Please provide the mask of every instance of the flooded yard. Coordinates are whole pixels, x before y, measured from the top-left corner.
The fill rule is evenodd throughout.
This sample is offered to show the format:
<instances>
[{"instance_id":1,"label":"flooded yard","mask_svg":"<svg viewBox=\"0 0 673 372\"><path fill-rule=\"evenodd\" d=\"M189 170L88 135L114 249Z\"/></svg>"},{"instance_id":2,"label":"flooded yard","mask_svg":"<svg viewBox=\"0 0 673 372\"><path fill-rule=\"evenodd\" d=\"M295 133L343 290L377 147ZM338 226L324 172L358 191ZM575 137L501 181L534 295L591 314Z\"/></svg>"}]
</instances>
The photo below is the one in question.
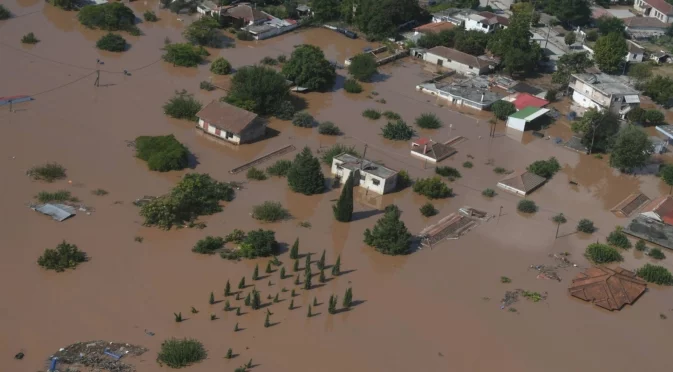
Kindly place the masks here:
<instances>
[{"instance_id":1,"label":"flooded yard","mask_svg":"<svg viewBox=\"0 0 673 372\"><path fill-rule=\"evenodd\" d=\"M89 340L105 340L148 347L148 353L128 359L142 372L168 371L154 361L162 341L171 337L192 337L204 342L209 358L187 369L193 371L233 370L253 358L254 371L497 371L672 370L673 362L668 356L673 320L673 298L669 289L654 286L633 306L611 314L567 295L569 280L590 264L582 255L587 244L604 239L616 225L626 223L609 210L630 194L639 191L653 198L668 190L657 177L624 175L608 167L607 161L569 151L548 140L529 136L517 142L505 135L505 123L498 121L495 137L488 137L490 115L451 105L416 91L414 86L430 75L423 65L406 57L380 68L380 74L357 96L342 90L348 72L339 69L336 86L331 92L298 94L317 121L333 121L345 134L335 138L273 118L268 123L279 135L250 145L228 146L195 129L195 123L167 118L161 108L176 90L186 89L205 104L226 94L223 90L201 91L198 82L212 78L207 63L191 69L172 66L160 59L165 38L178 42L188 18L160 10L156 0L130 3L137 16L147 9L156 10L160 22L139 24L143 36L125 36L132 48L119 55L100 51L93 46L103 32L85 29L76 21L76 12L65 12L41 1L13 0L6 5L16 17L0 23L0 96L32 95L35 101L0 107L0 167L3 171L0 205L4 206L0 268L0 362L7 371L46 370L48 357L61 347ZM440 214L426 219L418 210L427 200L408 189L379 197L356 188L355 220L347 224L334 221L331 206L341 193L337 188L311 197L291 192L284 177L248 182L244 172L232 176L228 171L264 154L291 144L298 149L280 158L291 159L306 145L315 153L337 142L367 150L367 158L419 178L434 175L434 167L410 155L410 143L385 140L380 133L386 119L364 119L362 110L395 111L422 136L441 142L457 136L466 136L457 153L439 164L458 168L463 176L450 184L456 196L433 202ZM246 310L244 315L223 311L224 302L208 305L211 290L219 302L228 279L234 286L244 275L248 281L255 265L265 268L267 260L226 261L217 255L197 255L190 250L204 236L224 236L236 228L246 231L259 228L272 229L285 249L299 237L301 253L312 252L315 260L325 249L329 265L341 254L342 275L294 298L295 310L288 310L293 278L281 280L277 272L254 283L264 298L278 294L282 301L268 306L277 325L264 328L265 310ZM166 193L187 172L208 173L217 180L243 182L233 201L224 203L224 211L201 219L207 228L163 230L143 226L133 199ZM467 205L497 216L464 236L406 256L386 257L363 243L363 230L373 227L385 205L397 204L412 234ZM328 29L308 28L259 42L236 42L235 48L211 49L210 61L222 55L237 68L293 51L295 45L306 43L320 46L328 59L339 62L376 43L349 39ZM500 178L493 167L520 170L532 162L555 156L564 169L529 197L541 207L533 217L519 214L515 207L520 198L494 187ZM151 172L126 144L138 136L172 134L194 154L198 163L193 170L165 173ZM65 189L96 210L58 223L25 207L39 191ZM91 260L63 274L45 271L35 263L45 248L52 248L65 239L89 254ZM537 278L530 265L550 263L549 253L567 252L578 266L560 270L561 283ZM50 184L31 181L24 173L32 166L54 161L66 166L68 179ZM252 207L267 200L279 201L294 218L279 223L261 223L250 216ZM520 300L514 312L499 309L505 291L517 288L548 293L547 299L538 303ZM333 316L326 311L330 293L341 297L352 286L357 307ZM423 130L413 124L421 113L435 113L445 124L440 130ZM652 260L633 250L625 253L624 268L635 269ZM599 230L589 237L574 231L581 218L593 219ZM561 212L568 218L556 240L552 216ZM42 42L28 48L19 43L21 36L32 31ZM551 137L569 134L564 124L555 124L549 129ZM291 275L292 262L286 251L278 257ZM315 296L320 304L312 310L317 316L306 318L307 308ZM100 87L94 87L97 58L105 62L100 67ZM480 194L487 187L499 193L492 200ZM240 356L231 360L223 359L228 347ZM174 323L173 312L182 312L187 321ZM659 263L673 270L672 254ZM97 187L110 191L106 196L92 195ZM512 284L500 284L501 275L512 279ZM12 358L20 350L26 354L22 361ZM475 166L468 169L461 165L469 159ZM310 228L298 226L301 221L310 221ZM236 322L244 330L233 332Z\"/></svg>"}]
</instances>

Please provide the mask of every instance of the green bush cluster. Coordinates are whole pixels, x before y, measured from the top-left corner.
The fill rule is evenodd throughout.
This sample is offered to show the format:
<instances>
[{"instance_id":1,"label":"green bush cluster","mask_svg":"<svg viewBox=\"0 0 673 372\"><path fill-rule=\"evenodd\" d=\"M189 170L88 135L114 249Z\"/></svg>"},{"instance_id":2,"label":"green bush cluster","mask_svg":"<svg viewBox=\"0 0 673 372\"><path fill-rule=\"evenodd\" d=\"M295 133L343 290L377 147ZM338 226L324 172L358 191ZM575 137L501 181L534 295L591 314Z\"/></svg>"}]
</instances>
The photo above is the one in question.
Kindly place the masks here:
<instances>
[{"instance_id":1,"label":"green bush cluster","mask_svg":"<svg viewBox=\"0 0 673 372\"><path fill-rule=\"evenodd\" d=\"M382 136L389 140L402 141L406 141L411 139L414 134L414 130L402 120L395 120L387 123L382 129Z\"/></svg>"},{"instance_id":2,"label":"green bush cluster","mask_svg":"<svg viewBox=\"0 0 673 372\"><path fill-rule=\"evenodd\" d=\"M441 176L446 177L451 181L453 181L459 178L461 178L461 173L456 169L452 167L446 166L435 167L435 173Z\"/></svg>"},{"instance_id":3,"label":"green bush cluster","mask_svg":"<svg viewBox=\"0 0 673 372\"><path fill-rule=\"evenodd\" d=\"M207 353L202 343L194 339L177 339L173 338L163 342L157 358L158 361L172 368L182 368L206 359Z\"/></svg>"},{"instance_id":4,"label":"green bush cluster","mask_svg":"<svg viewBox=\"0 0 673 372\"><path fill-rule=\"evenodd\" d=\"M621 248L626 249L631 249L632 245L625 233L622 230L621 226L618 226L614 231L609 234L607 238L607 242L611 245Z\"/></svg>"},{"instance_id":5,"label":"green bush cluster","mask_svg":"<svg viewBox=\"0 0 673 372\"><path fill-rule=\"evenodd\" d=\"M363 117L373 120L376 120L380 118L381 116L381 112L377 110L373 109L365 109L362 114Z\"/></svg>"},{"instance_id":6,"label":"green bush cluster","mask_svg":"<svg viewBox=\"0 0 673 372\"><path fill-rule=\"evenodd\" d=\"M387 110L389 111L384 111L382 114L386 119L391 120L400 120L401 118L401 117L398 113L391 111Z\"/></svg>"},{"instance_id":7,"label":"green bush cluster","mask_svg":"<svg viewBox=\"0 0 673 372\"><path fill-rule=\"evenodd\" d=\"M210 67L210 71L215 74L220 75L226 75L231 73L232 67L229 61L221 57L219 57L213 61Z\"/></svg>"},{"instance_id":8,"label":"green bush cluster","mask_svg":"<svg viewBox=\"0 0 673 372\"><path fill-rule=\"evenodd\" d=\"M341 134L342 133L339 127L334 124L333 122L329 121L324 121L326 122L321 122L318 126L318 132L321 134L326 135L337 136Z\"/></svg>"},{"instance_id":9,"label":"green bush cluster","mask_svg":"<svg viewBox=\"0 0 673 372\"><path fill-rule=\"evenodd\" d=\"M592 243L586 248L585 252L585 256L591 261L596 264L602 264L614 262L619 262L623 261L623 257L615 248L605 244L597 243Z\"/></svg>"},{"instance_id":10,"label":"green bush cluster","mask_svg":"<svg viewBox=\"0 0 673 372\"><path fill-rule=\"evenodd\" d=\"M161 58L165 61L171 63L175 66L188 67L195 67L203 62L204 57L209 55L206 49L200 46L195 46L189 43L176 43L165 45L163 49L165 53Z\"/></svg>"},{"instance_id":11,"label":"green bush cluster","mask_svg":"<svg viewBox=\"0 0 673 372\"><path fill-rule=\"evenodd\" d=\"M259 230L253 230L247 233L240 245L240 249L239 251L241 256L247 258L266 257L274 255L278 249L278 244L275 238L275 232L268 230L257 229Z\"/></svg>"},{"instance_id":12,"label":"green bush cluster","mask_svg":"<svg viewBox=\"0 0 673 372\"><path fill-rule=\"evenodd\" d=\"M430 178L420 179L415 182L413 186L413 191L421 195L423 195L431 199L438 199L445 198L449 197L453 195L452 189L447 186L440 178L435 176Z\"/></svg>"},{"instance_id":13,"label":"green bush cluster","mask_svg":"<svg viewBox=\"0 0 673 372\"><path fill-rule=\"evenodd\" d=\"M277 161L271 166L267 167L266 171L269 175L274 176L281 177L285 177L289 171L292 165L292 161L283 159Z\"/></svg>"},{"instance_id":14,"label":"green bush cluster","mask_svg":"<svg viewBox=\"0 0 673 372\"><path fill-rule=\"evenodd\" d=\"M420 209L421 214L426 217L430 217L436 215L438 212L436 208L435 208L433 204L428 202L429 203L424 204Z\"/></svg>"},{"instance_id":15,"label":"green bush cluster","mask_svg":"<svg viewBox=\"0 0 673 372\"><path fill-rule=\"evenodd\" d=\"M588 219L581 219L578 223L577 227L577 231L590 234L594 232L595 231L595 227L592 221Z\"/></svg>"},{"instance_id":16,"label":"green bush cluster","mask_svg":"<svg viewBox=\"0 0 673 372\"><path fill-rule=\"evenodd\" d=\"M292 120L292 123L294 126L306 128L312 128L314 124L315 120L312 115L311 116L308 112L302 111L294 114L294 116Z\"/></svg>"},{"instance_id":17,"label":"green bush cluster","mask_svg":"<svg viewBox=\"0 0 673 372\"><path fill-rule=\"evenodd\" d=\"M62 272L69 268L74 268L79 264L86 261L87 257L86 253L80 251L76 245L67 243L65 240L54 249L46 249L41 257L39 257L37 263L42 267L49 270L54 270L58 272Z\"/></svg>"},{"instance_id":18,"label":"green bush cluster","mask_svg":"<svg viewBox=\"0 0 673 372\"><path fill-rule=\"evenodd\" d=\"M33 32L29 32L29 33L23 36L21 40L22 43L29 44L35 44L39 42L40 40L36 38L36 37Z\"/></svg>"},{"instance_id":19,"label":"green bush cluster","mask_svg":"<svg viewBox=\"0 0 673 372\"><path fill-rule=\"evenodd\" d=\"M259 205L254 206L252 212L252 217L255 219L267 222L273 222L282 220L287 218L290 216L289 213L279 202L266 201Z\"/></svg>"},{"instance_id":20,"label":"green bush cluster","mask_svg":"<svg viewBox=\"0 0 673 372\"><path fill-rule=\"evenodd\" d=\"M527 168L528 171L537 175L549 179L562 168L555 157L551 157L547 160L542 160L536 161L529 165Z\"/></svg>"},{"instance_id":21,"label":"green bush cluster","mask_svg":"<svg viewBox=\"0 0 673 372\"><path fill-rule=\"evenodd\" d=\"M246 177L248 179L257 180L261 181L262 180L266 180L266 175L263 171L258 169L254 167L251 168L247 170Z\"/></svg>"},{"instance_id":22,"label":"green bush cluster","mask_svg":"<svg viewBox=\"0 0 673 372\"><path fill-rule=\"evenodd\" d=\"M66 178L66 169L58 163L53 162L42 165L31 167L26 173L31 179L38 181L45 181L49 183Z\"/></svg>"},{"instance_id":23,"label":"green bush cluster","mask_svg":"<svg viewBox=\"0 0 673 372\"><path fill-rule=\"evenodd\" d=\"M129 7L119 2L112 2L99 5L87 5L81 8L77 16L81 24L89 28L106 30L111 31L118 31L120 30L127 31L133 35L139 35L140 31L135 25L135 14Z\"/></svg>"},{"instance_id":24,"label":"green bush cluster","mask_svg":"<svg viewBox=\"0 0 673 372\"><path fill-rule=\"evenodd\" d=\"M50 203L54 202L58 203L69 202L78 202L79 200L78 198L71 196L70 191L64 190L60 190L55 192L49 192L43 191L38 193L36 197L40 203Z\"/></svg>"},{"instance_id":25,"label":"green bush cluster","mask_svg":"<svg viewBox=\"0 0 673 372\"><path fill-rule=\"evenodd\" d=\"M664 267L656 265L652 265L648 263L641 268L636 271L636 275L641 278L648 282L655 283L661 285L673 285L673 274L671 274L669 270Z\"/></svg>"},{"instance_id":26,"label":"green bush cluster","mask_svg":"<svg viewBox=\"0 0 673 372\"><path fill-rule=\"evenodd\" d=\"M158 20L158 18L154 11L148 10L143 13L143 17L145 21L150 22L157 22Z\"/></svg>"},{"instance_id":27,"label":"green bush cluster","mask_svg":"<svg viewBox=\"0 0 673 372\"><path fill-rule=\"evenodd\" d=\"M350 78L345 81L344 86L344 90L349 93L356 93L354 94L361 93L363 90L361 84L359 84L357 80Z\"/></svg>"},{"instance_id":28,"label":"green bush cluster","mask_svg":"<svg viewBox=\"0 0 673 372\"><path fill-rule=\"evenodd\" d=\"M517 210L523 213L533 213L537 212L538 208L535 202L531 200L527 199L523 199L518 202L517 206Z\"/></svg>"},{"instance_id":29,"label":"green bush cluster","mask_svg":"<svg viewBox=\"0 0 673 372\"><path fill-rule=\"evenodd\" d=\"M665 254L663 252L660 248L652 248L648 253L649 256L657 260L661 260L666 258Z\"/></svg>"},{"instance_id":30,"label":"green bush cluster","mask_svg":"<svg viewBox=\"0 0 673 372\"><path fill-rule=\"evenodd\" d=\"M482 191L482 195L488 197L493 197L497 194L493 189L487 188Z\"/></svg>"},{"instance_id":31,"label":"green bush cluster","mask_svg":"<svg viewBox=\"0 0 673 372\"><path fill-rule=\"evenodd\" d=\"M415 122L420 128L429 129L436 129L440 128L444 125L439 118L435 114L431 113L425 113L417 117Z\"/></svg>"},{"instance_id":32,"label":"green bush cluster","mask_svg":"<svg viewBox=\"0 0 673 372\"><path fill-rule=\"evenodd\" d=\"M201 90L212 91L216 89L216 88L211 82L207 81L203 80L205 81L201 81L199 86Z\"/></svg>"},{"instance_id":33,"label":"green bush cluster","mask_svg":"<svg viewBox=\"0 0 673 372\"><path fill-rule=\"evenodd\" d=\"M136 145L136 156L140 159L146 161L150 170L165 172L173 170L182 170L188 166L190 151L171 134L164 136L143 136L137 137L135 141Z\"/></svg>"},{"instance_id":34,"label":"green bush cluster","mask_svg":"<svg viewBox=\"0 0 673 372\"><path fill-rule=\"evenodd\" d=\"M225 243L225 239L220 237L208 236L203 239L199 240L192 249L192 252L203 254L213 254L217 250L222 248Z\"/></svg>"},{"instance_id":35,"label":"green bush cluster","mask_svg":"<svg viewBox=\"0 0 673 372\"><path fill-rule=\"evenodd\" d=\"M173 118L197 121L196 114L200 111L202 107L201 103L196 100L193 95L184 90L180 91L176 91L174 96L170 98L168 102L164 104L163 109L165 114Z\"/></svg>"}]
</instances>

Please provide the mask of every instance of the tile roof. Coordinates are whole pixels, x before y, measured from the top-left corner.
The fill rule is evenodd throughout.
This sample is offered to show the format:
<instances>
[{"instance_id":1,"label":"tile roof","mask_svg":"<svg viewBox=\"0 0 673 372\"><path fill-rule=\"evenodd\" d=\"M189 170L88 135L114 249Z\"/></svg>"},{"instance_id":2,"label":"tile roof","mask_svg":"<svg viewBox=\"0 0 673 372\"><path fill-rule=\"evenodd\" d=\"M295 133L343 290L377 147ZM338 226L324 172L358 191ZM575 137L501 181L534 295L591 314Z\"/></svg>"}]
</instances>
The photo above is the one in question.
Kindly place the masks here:
<instances>
[{"instance_id":1,"label":"tile roof","mask_svg":"<svg viewBox=\"0 0 673 372\"><path fill-rule=\"evenodd\" d=\"M628 50L629 53L636 54L640 54L644 53L644 48L641 47L634 43L629 40L627 40Z\"/></svg>"},{"instance_id":2,"label":"tile roof","mask_svg":"<svg viewBox=\"0 0 673 372\"><path fill-rule=\"evenodd\" d=\"M502 179L499 183L510 187L523 192L526 194L533 191L547 181L546 179L533 173L526 171L520 171L512 174Z\"/></svg>"},{"instance_id":3,"label":"tile roof","mask_svg":"<svg viewBox=\"0 0 673 372\"><path fill-rule=\"evenodd\" d=\"M641 213L654 212L665 224L673 225L673 196L669 195L666 195L653 200L642 209Z\"/></svg>"},{"instance_id":4,"label":"tile roof","mask_svg":"<svg viewBox=\"0 0 673 372\"><path fill-rule=\"evenodd\" d=\"M265 20L269 18L268 15L263 12L253 8L246 4L240 4L230 8L222 9L221 13L223 13L234 18L246 20L244 21L249 22L260 20Z\"/></svg>"},{"instance_id":5,"label":"tile roof","mask_svg":"<svg viewBox=\"0 0 673 372\"><path fill-rule=\"evenodd\" d=\"M673 14L673 5L670 4L664 0L643 0L645 3L656 9L664 14L668 15Z\"/></svg>"},{"instance_id":6,"label":"tile roof","mask_svg":"<svg viewBox=\"0 0 673 372\"><path fill-rule=\"evenodd\" d=\"M453 28L456 26L452 23L448 22L432 22L434 23L429 23L415 28L414 30L418 32L425 33L437 33L444 30L448 30Z\"/></svg>"},{"instance_id":7,"label":"tile roof","mask_svg":"<svg viewBox=\"0 0 673 372\"><path fill-rule=\"evenodd\" d=\"M430 49L427 52L474 68L480 69L488 66L492 64L487 61L461 51L443 46L437 46Z\"/></svg>"},{"instance_id":8,"label":"tile roof","mask_svg":"<svg viewBox=\"0 0 673 372\"><path fill-rule=\"evenodd\" d=\"M626 304L633 304L645 291L647 287L647 283L643 280L636 277L634 273L619 267L613 270L605 267L591 267L580 273L574 278L568 290L571 295L585 301L590 301L596 305L608 310L619 310Z\"/></svg>"},{"instance_id":9,"label":"tile roof","mask_svg":"<svg viewBox=\"0 0 673 372\"><path fill-rule=\"evenodd\" d=\"M652 17L631 17L629 18L623 19L625 26L633 28L641 27L646 28L657 28L664 29L668 28L668 24L663 22L656 18Z\"/></svg>"},{"instance_id":10,"label":"tile roof","mask_svg":"<svg viewBox=\"0 0 673 372\"><path fill-rule=\"evenodd\" d=\"M513 103L518 111L526 107L530 106L540 108L546 106L550 102L543 99L539 98L527 93L519 93Z\"/></svg>"},{"instance_id":11,"label":"tile roof","mask_svg":"<svg viewBox=\"0 0 673 372\"><path fill-rule=\"evenodd\" d=\"M493 24L497 23L505 26L509 26L509 24L510 20L507 18L487 11L484 11L477 13L481 16L489 20L489 24Z\"/></svg>"},{"instance_id":12,"label":"tile roof","mask_svg":"<svg viewBox=\"0 0 673 372\"><path fill-rule=\"evenodd\" d=\"M239 134L245 130L257 118L256 114L234 106L222 101L216 100L211 102L195 115L209 124L232 133Z\"/></svg>"},{"instance_id":13,"label":"tile roof","mask_svg":"<svg viewBox=\"0 0 673 372\"><path fill-rule=\"evenodd\" d=\"M458 152L454 148L447 144L443 143L437 143L431 140L425 138L421 138L421 139L414 141L411 151L416 153L435 159L435 161L440 161Z\"/></svg>"}]
</instances>

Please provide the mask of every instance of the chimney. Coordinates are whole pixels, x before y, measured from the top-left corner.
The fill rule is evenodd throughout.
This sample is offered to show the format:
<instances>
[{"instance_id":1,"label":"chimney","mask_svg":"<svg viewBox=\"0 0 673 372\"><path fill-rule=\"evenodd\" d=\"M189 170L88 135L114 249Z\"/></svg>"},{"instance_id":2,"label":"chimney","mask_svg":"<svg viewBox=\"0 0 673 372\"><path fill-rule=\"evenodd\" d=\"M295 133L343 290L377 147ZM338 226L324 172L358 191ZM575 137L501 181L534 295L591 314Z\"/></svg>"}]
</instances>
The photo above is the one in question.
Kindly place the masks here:
<instances>
[{"instance_id":1,"label":"chimney","mask_svg":"<svg viewBox=\"0 0 673 372\"><path fill-rule=\"evenodd\" d=\"M482 92L481 99L482 104L484 99L485 94Z\"/></svg>"}]
</instances>

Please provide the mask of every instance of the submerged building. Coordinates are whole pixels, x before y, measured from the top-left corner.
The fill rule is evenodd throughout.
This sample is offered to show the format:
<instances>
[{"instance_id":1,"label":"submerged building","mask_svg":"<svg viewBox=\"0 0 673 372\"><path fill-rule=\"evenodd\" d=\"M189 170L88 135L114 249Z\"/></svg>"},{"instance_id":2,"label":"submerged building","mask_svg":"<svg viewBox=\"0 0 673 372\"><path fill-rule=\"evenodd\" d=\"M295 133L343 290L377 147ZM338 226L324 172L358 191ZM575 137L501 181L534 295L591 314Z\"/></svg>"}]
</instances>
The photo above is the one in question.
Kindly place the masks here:
<instances>
[{"instance_id":1,"label":"submerged building","mask_svg":"<svg viewBox=\"0 0 673 372\"><path fill-rule=\"evenodd\" d=\"M398 172L394 170L368 160L345 153L343 153L334 157L332 162L331 173L343 182L354 172L354 184L367 189L378 194L385 194L396 190Z\"/></svg>"}]
</instances>

